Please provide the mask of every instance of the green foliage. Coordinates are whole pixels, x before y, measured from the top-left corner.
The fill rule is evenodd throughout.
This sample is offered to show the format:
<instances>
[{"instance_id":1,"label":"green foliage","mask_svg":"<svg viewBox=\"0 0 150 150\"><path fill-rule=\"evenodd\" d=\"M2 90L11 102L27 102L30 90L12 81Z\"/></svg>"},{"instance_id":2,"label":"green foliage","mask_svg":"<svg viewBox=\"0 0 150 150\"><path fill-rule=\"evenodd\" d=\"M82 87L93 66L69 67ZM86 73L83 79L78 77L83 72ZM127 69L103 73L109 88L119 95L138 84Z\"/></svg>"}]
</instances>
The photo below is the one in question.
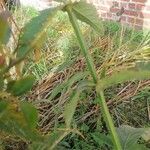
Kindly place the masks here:
<instances>
[{"instance_id":1,"label":"green foliage","mask_svg":"<svg viewBox=\"0 0 150 150\"><path fill-rule=\"evenodd\" d=\"M1 76L0 81L2 87L0 93L0 129L4 134L4 136L10 135L11 136L18 137L31 144L29 145L29 149L53 149L58 146L58 143L64 139L69 133L78 133L81 137L85 137L78 132L70 128L76 124L73 124L73 120L79 100L87 97L83 93L89 88L95 92L96 90L96 104L100 104L105 123L109 134L107 135L100 133L101 134L92 133L90 138L96 142L98 146L107 148L108 147L118 150L127 149L127 148L134 149L140 148L147 149L142 145L137 145L138 139L142 136L142 132L146 129L134 129L130 127L124 126L116 129L109 111L104 94L104 90L116 84L123 83L127 81L134 80L149 79L150 73L145 66L139 69L139 66L134 67L137 71L126 70L112 71L111 75L107 74L111 65L107 67L107 63L113 64L115 60L114 58L117 54L118 49L109 56L107 61L101 65L101 69L97 71L91 53L88 49L89 47L84 38L77 19L91 26L93 29L102 34L103 28L94 7L84 1L75 2L60 0L56 1L62 3L61 7L51 8L43 11L29 22L25 26L19 36L19 41L13 57L10 57L10 63L4 66L0 71ZM69 93L69 99L64 109L63 117L65 121L65 128L57 128L53 131L44 135L37 129L38 119L38 113L35 107L31 104L25 101L22 101L22 95L29 91L33 86L35 79L33 76L21 77L23 78L10 81L8 74L9 70L17 65L27 57L27 55L35 50L40 50L47 36L46 31L51 24L53 17L59 9L67 13L68 15L79 45L83 55L87 64L88 71L84 71L74 75L69 79L66 80L54 88L48 100L51 101L60 93L66 91ZM1 37L0 35L1 45L6 43L5 37L7 37L8 26L7 23L0 18L1 23L0 26L3 30L0 29ZM58 49L62 49L69 50L68 46L70 41L65 37L61 43L58 39L57 43L59 43ZM139 48L137 51L134 60L144 59L145 57L139 58ZM149 46L146 50L148 53L146 53L147 59L149 53ZM110 30L118 30L117 25ZM122 44L122 39L121 42L116 42L118 46ZM8 80L8 84L4 84L4 80ZM89 148L94 147L94 145L86 147ZM135 55L130 53L130 57ZM65 68L62 64L61 69ZM82 127L86 130L91 130L86 128ZM72 90L73 84L75 88ZM112 50L115 47L111 46ZM52 32L48 35L54 34ZM78 149L81 146L77 146Z\"/></svg>"},{"instance_id":2,"label":"green foliage","mask_svg":"<svg viewBox=\"0 0 150 150\"><path fill-rule=\"evenodd\" d=\"M32 87L35 81L35 77L33 76L26 76L28 77L23 77L22 79L14 81L10 81L8 84L8 86L7 90L15 96L19 96L26 93L27 91L31 90Z\"/></svg>"},{"instance_id":3,"label":"green foliage","mask_svg":"<svg viewBox=\"0 0 150 150\"><path fill-rule=\"evenodd\" d=\"M38 121L38 114L36 108L34 107L30 104L26 102L22 102L20 108L21 106L21 111L22 111L26 120L26 121L31 129L32 129L36 128Z\"/></svg>"},{"instance_id":4,"label":"green foliage","mask_svg":"<svg viewBox=\"0 0 150 150\"><path fill-rule=\"evenodd\" d=\"M46 37L45 36L45 31L48 27L50 24L51 20L53 16L57 12L58 8L53 8L55 9L48 9L41 12L40 15L39 15L31 20L24 28L23 30L23 34L21 35L19 39L19 43L18 44L20 45L19 48L16 49L17 53L17 57L20 58L25 57L27 53L34 49L38 49L42 46L44 41Z\"/></svg>"},{"instance_id":5,"label":"green foliage","mask_svg":"<svg viewBox=\"0 0 150 150\"><path fill-rule=\"evenodd\" d=\"M10 34L10 29L7 23L7 18L2 17L0 13L0 44L6 44L8 41ZM0 51L1 53L1 49Z\"/></svg>"},{"instance_id":6,"label":"green foliage","mask_svg":"<svg viewBox=\"0 0 150 150\"><path fill-rule=\"evenodd\" d=\"M141 128L135 128L128 126L122 126L117 129L117 130L119 137L120 137L123 150L133 150L131 149L146 150L146 149L149 150L143 145L138 144L138 142L139 138L143 135L146 130L147 129Z\"/></svg>"},{"instance_id":7,"label":"green foliage","mask_svg":"<svg viewBox=\"0 0 150 150\"><path fill-rule=\"evenodd\" d=\"M68 126L69 128L74 114L75 112L75 110L77 106L79 98L79 93L80 95L79 91L75 91L71 97L70 99L70 103L68 103L66 107L64 112L64 116L67 128Z\"/></svg>"},{"instance_id":8,"label":"green foliage","mask_svg":"<svg viewBox=\"0 0 150 150\"><path fill-rule=\"evenodd\" d=\"M108 77L102 78L104 79L99 80L99 82L97 86L97 91L100 91L102 88L103 90L116 84L128 82L126 81L139 80L149 79L150 75L150 72L148 71L133 71L127 70L129 71L121 71L117 73L115 73L112 75Z\"/></svg>"},{"instance_id":9,"label":"green foliage","mask_svg":"<svg viewBox=\"0 0 150 150\"><path fill-rule=\"evenodd\" d=\"M7 107L7 102L3 101L0 101L0 113L3 113L6 109ZM3 114L0 115L1 116Z\"/></svg>"},{"instance_id":10,"label":"green foliage","mask_svg":"<svg viewBox=\"0 0 150 150\"><path fill-rule=\"evenodd\" d=\"M81 1L79 2L74 4L72 8L73 11L77 18L83 22L87 23L88 24L93 28L100 34L102 34L103 30L102 21L99 19L96 8L92 5L85 2L85 1Z\"/></svg>"}]
</instances>

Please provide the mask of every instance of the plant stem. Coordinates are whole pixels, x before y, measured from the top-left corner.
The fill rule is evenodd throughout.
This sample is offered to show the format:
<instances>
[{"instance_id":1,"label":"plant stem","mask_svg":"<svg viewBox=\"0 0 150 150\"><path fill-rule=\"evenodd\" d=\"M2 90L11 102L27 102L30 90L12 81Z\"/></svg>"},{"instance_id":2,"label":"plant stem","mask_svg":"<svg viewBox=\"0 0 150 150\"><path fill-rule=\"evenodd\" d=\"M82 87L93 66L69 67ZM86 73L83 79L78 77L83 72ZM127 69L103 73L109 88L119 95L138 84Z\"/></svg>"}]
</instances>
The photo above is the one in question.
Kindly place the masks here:
<instances>
[{"instance_id":1,"label":"plant stem","mask_svg":"<svg viewBox=\"0 0 150 150\"><path fill-rule=\"evenodd\" d=\"M112 136L113 141L115 148L115 150L122 150L122 148L120 142L120 141L116 132L115 127L113 123L113 121L111 115L110 115L108 107L104 96L104 92L102 91L97 92L98 94L98 99L100 104L102 108L102 112L106 123L109 129Z\"/></svg>"},{"instance_id":2,"label":"plant stem","mask_svg":"<svg viewBox=\"0 0 150 150\"><path fill-rule=\"evenodd\" d=\"M89 53L85 42L81 31L78 24L77 20L74 14L73 14L70 6L66 6L66 9L70 19L70 21L74 29L75 35L76 33L77 39L78 41L83 54L86 60L88 67L89 70L92 76L94 83L97 83L97 76L96 71L91 55Z\"/></svg>"},{"instance_id":3,"label":"plant stem","mask_svg":"<svg viewBox=\"0 0 150 150\"><path fill-rule=\"evenodd\" d=\"M86 44L86 43L83 36L78 23L76 17L72 11L72 6L68 5L67 7L66 5L66 10L69 16L70 20L71 23L74 29L75 35L76 33L77 39L78 41L82 52L86 60L87 65L93 79L94 83L97 83L98 81L98 80L95 67L91 56L89 52L88 51ZM115 148L115 150L122 150L122 148L120 142L120 141L117 134L114 126L113 121L109 112L105 99L103 91L99 91L101 92L98 92L98 98L100 103L102 107L104 118L106 122L112 136L113 141Z\"/></svg>"}]
</instances>

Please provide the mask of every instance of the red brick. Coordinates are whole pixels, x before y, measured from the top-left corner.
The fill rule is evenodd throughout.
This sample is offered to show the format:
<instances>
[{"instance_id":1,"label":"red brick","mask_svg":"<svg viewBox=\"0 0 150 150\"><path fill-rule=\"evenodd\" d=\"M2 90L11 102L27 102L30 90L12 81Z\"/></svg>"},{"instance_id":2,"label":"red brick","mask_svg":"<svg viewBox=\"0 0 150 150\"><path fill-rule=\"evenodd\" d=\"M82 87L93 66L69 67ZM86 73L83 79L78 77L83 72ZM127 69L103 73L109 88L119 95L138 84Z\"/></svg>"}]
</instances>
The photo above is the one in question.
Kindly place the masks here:
<instances>
[{"instance_id":1,"label":"red brick","mask_svg":"<svg viewBox=\"0 0 150 150\"><path fill-rule=\"evenodd\" d=\"M139 25L143 25L144 22L143 19L138 19L137 17L136 22L136 24Z\"/></svg>"},{"instance_id":2,"label":"red brick","mask_svg":"<svg viewBox=\"0 0 150 150\"><path fill-rule=\"evenodd\" d=\"M135 9L136 8L136 4L134 3L129 3L128 5L129 9Z\"/></svg>"},{"instance_id":3,"label":"red brick","mask_svg":"<svg viewBox=\"0 0 150 150\"><path fill-rule=\"evenodd\" d=\"M112 8L114 7L110 8L110 12L113 13L115 13L119 11L121 9L117 8Z\"/></svg>"},{"instance_id":4,"label":"red brick","mask_svg":"<svg viewBox=\"0 0 150 150\"><path fill-rule=\"evenodd\" d=\"M128 24L129 23L135 24L136 22L136 18L128 17L127 20Z\"/></svg>"},{"instance_id":5,"label":"red brick","mask_svg":"<svg viewBox=\"0 0 150 150\"><path fill-rule=\"evenodd\" d=\"M144 23L143 19L134 18L130 17L128 17L128 21L126 22L131 23L137 25L143 25L143 21Z\"/></svg>"},{"instance_id":6,"label":"red brick","mask_svg":"<svg viewBox=\"0 0 150 150\"><path fill-rule=\"evenodd\" d=\"M139 25L135 25L134 28L138 30L142 30L143 28L143 26Z\"/></svg>"},{"instance_id":7,"label":"red brick","mask_svg":"<svg viewBox=\"0 0 150 150\"><path fill-rule=\"evenodd\" d=\"M125 10L124 14L131 16L138 16L138 12L129 10Z\"/></svg>"},{"instance_id":8,"label":"red brick","mask_svg":"<svg viewBox=\"0 0 150 150\"><path fill-rule=\"evenodd\" d=\"M133 2L146 3L148 1L146 0L132 0Z\"/></svg>"},{"instance_id":9,"label":"red brick","mask_svg":"<svg viewBox=\"0 0 150 150\"><path fill-rule=\"evenodd\" d=\"M145 4L137 4L136 6L136 10L143 10L143 9L145 6Z\"/></svg>"}]
</instances>

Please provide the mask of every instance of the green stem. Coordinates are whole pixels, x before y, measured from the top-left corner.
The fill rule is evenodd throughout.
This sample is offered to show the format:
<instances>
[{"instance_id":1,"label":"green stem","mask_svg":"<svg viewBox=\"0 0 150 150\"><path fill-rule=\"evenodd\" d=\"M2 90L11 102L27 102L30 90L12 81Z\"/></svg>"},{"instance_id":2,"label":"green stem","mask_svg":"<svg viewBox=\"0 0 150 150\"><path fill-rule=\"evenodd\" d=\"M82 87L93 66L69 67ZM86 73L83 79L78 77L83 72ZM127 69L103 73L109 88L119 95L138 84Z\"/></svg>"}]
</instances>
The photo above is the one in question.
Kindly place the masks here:
<instances>
[{"instance_id":1,"label":"green stem","mask_svg":"<svg viewBox=\"0 0 150 150\"><path fill-rule=\"evenodd\" d=\"M107 106L106 99L105 101L104 93L103 91L99 91L98 94L99 102L102 108L102 110L106 124L107 124L109 129L112 136L112 138L115 148L115 150L122 150L122 148L120 142L120 141L116 132L115 127L113 123L112 117L111 116L109 112L109 110Z\"/></svg>"},{"instance_id":2,"label":"green stem","mask_svg":"<svg viewBox=\"0 0 150 150\"><path fill-rule=\"evenodd\" d=\"M84 38L81 31L77 21L77 19L73 12L72 13L72 8L69 4L67 7L66 5L66 10L69 16L70 20L71 23L74 29L75 35L76 33L77 39L78 41L82 52L86 60L87 65L90 72L92 76L94 83L97 83L98 81L98 80L95 67L91 56L89 52L88 51L86 44L86 41L85 43ZM98 98L100 103L102 107L104 118L106 122L112 136L113 141L115 148L115 150L122 150L122 148L117 134L114 126L113 121L109 112L105 99L103 91L100 91L100 93L98 93Z\"/></svg>"},{"instance_id":3,"label":"green stem","mask_svg":"<svg viewBox=\"0 0 150 150\"><path fill-rule=\"evenodd\" d=\"M78 24L77 20L74 14L73 14L70 6L66 6L66 9L68 13L70 19L70 23L71 22L74 29L75 33L77 37L77 39L78 41L83 54L86 60L88 67L89 70L95 83L97 83L97 76L95 67L91 56L90 53L89 53L85 42L81 31Z\"/></svg>"}]
</instances>

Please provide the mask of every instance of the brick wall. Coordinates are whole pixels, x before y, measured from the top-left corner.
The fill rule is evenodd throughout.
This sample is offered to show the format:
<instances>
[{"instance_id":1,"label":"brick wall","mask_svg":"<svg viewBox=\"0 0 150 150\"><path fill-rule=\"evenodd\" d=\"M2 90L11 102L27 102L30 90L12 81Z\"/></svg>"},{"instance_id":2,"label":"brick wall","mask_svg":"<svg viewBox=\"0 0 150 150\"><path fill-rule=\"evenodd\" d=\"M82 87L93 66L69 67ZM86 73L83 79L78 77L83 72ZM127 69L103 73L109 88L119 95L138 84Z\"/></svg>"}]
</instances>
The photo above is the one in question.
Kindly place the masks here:
<instances>
[{"instance_id":1,"label":"brick wall","mask_svg":"<svg viewBox=\"0 0 150 150\"><path fill-rule=\"evenodd\" d=\"M93 3L96 7L101 18L102 17L103 19L114 20L120 22L123 24L140 29L141 29L145 28L150 29L150 0L87 0L88 2Z\"/></svg>"}]
</instances>

